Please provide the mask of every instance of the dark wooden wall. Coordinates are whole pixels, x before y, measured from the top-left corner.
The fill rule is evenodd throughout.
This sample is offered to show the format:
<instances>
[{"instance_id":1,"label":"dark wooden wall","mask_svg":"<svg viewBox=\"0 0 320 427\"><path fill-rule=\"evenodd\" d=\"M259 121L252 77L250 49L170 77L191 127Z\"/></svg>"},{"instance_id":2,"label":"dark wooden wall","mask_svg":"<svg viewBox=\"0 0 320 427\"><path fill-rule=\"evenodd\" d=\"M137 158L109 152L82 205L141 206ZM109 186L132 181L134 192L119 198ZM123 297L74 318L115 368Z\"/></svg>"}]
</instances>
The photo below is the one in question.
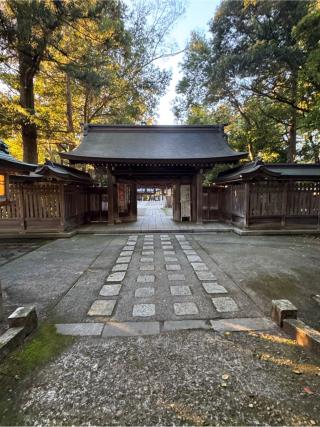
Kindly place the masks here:
<instances>
[{"instance_id":1,"label":"dark wooden wall","mask_svg":"<svg viewBox=\"0 0 320 427\"><path fill-rule=\"evenodd\" d=\"M224 220L232 223L241 227L260 228L320 228L320 182L261 181L257 182L237 183L225 186L219 186L204 188L203 193L203 217L205 221Z\"/></svg>"}]
</instances>

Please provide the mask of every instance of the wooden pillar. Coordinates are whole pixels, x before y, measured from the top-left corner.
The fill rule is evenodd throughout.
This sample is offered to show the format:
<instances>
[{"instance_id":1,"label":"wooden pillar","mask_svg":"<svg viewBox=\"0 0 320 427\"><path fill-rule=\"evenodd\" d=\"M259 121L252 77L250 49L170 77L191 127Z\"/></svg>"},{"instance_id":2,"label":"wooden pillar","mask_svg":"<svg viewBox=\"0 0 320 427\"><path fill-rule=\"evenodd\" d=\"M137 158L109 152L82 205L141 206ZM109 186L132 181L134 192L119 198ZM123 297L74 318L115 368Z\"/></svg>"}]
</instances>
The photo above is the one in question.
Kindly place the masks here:
<instances>
[{"instance_id":1,"label":"wooden pillar","mask_svg":"<svg viewBox=\"0 0 320 427\"><path fill-rule=\"evenodd\" d=\"M61 183L59 185L59 190L60 208L60 216L61 214L60 221L60 225L62 230L64 230L66 225L66 216L65 207L66 209L65 202L65 198L64 189L65 191L64 185L65 184Z\"/></svg>"},{"instance_id":2,"label":"wooden pillar","mask_svg":"<svg viewBox=\"0 0 320 427\"><path fill-rule=\"evenodd\" d=\"M191 189L191 220L192 222L196 222L197 220L197 191L196 180L196 176L195 174L192 178Z\"/></svg>"},{"instance_id":3,"label":"wooden pillar","mask_svg":"<svg viewBox=\"0 0 320 427\"><path fill-rule=\"evenodd\" d=\"M282 192L283 192L282 197L282 208L281 223L281 227L283 227L284 228L286 224L287 206L287 202L288 186L288 182L284 182L286 183L283 183L283 187Z\"/></svg>"},{"instance_id":4,"label":"wooden pillar","mask_svg":"<svg viewBox=\"0 0 320 427\"><path fill-rule=\"evenodd\" d=\"M250 183L246 182L245 185L244 192L245 190L244 199L244 227L248 227L249 225L249 198L250 196L249 191L250 187Z\"/></svg>"},{"instance_id":5,"label":"wooden pillar","mask_svg":"<svg viewBox=\"0 0 320 427\"><path fill-rule=\"evenodd\" d=\"M113 182L114 184L114 179L110 168L108 166L107 173L108 193L108 224L114 224L114 187Z\"/></svg>"},{"instance_id":6,"label":"wooden pillar","mask_svg":"<svg viewBox=\"0 0 320 427\"><path fill-rule=\"evenodd\" d=\"M180 181L177 180L174 185L175 187L173 202L173 204L174 220L177 221L181 222L181 211L180 192Z\"/></svg>"},{"instance_id":7,"label":"wooden pillar","mask_svg":"<svg viewBox=\"0 0 320 427\"><path fill-rule=\"evenodd\" d=\"M202 170L201 170L197 173L196 178L196 223L198 224L202 224L203 220L202 216L203 204L203 195L202 176Z\"/></svg>"},{"instance_id":8,"label":"wooden pillar","mask_svg":"<svg viewBox=\"0 0 320 427\"><path fill-rule=\"evenodd\" d=\"M137 192L136 183L132 182L130 188L130 220L136 221L137 217Z\"/></svg>"},{"instance_id":9,"label":"wooden pillar","mask_svg":"<svg viewBox=\"0 0 320 427\"><path fill-rule=\"evenodd\" d=\"M119 221L119 206L118 199L119 201L118 190L118 185L116 181L116 179L114 176L114 182L113 186L114 188L113 192L114 198L114 223L118 223Z\"/></svg>"}]
</instances>

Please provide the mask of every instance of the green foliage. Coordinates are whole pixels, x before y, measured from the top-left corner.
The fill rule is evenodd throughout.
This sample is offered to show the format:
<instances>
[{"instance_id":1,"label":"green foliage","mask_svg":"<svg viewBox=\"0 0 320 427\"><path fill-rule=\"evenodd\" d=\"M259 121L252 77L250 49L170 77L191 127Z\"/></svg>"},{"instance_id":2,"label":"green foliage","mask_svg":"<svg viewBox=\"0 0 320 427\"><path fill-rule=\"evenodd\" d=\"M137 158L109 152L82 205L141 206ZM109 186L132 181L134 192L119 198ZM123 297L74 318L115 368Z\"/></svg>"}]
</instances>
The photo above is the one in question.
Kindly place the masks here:
<instances>
[{"instance_id":1,"label":"green foliage","mask_svg":"<svg viewBox=\"0 0 320 427\"><path fill-rule=\"evenodd\" d=\"M210 26L210 39L196 33L192 33L182 67L184 76L177 86L178 95L175 107L175 115L183 122L190 120L194 113L194 107L199 105L211 112L223 105L232 111L230 122L230 141L237 141L236 145L246 146L252 159L260 152L264 158L284 161L285 157L292 162L296 157L296 148L300 157L305 152L299 147L306 142L305 135L316 130L319 122L319 89L320 79L319 30L320 26L319 9L315 1L245 0L247 1L223 0L220 4ZM199 122L206 120L198 116Z\"/></svg>"},{"instance_id":2,"label":"green foliage","mask_svg":"<svg viewBox=\"0 0 320 427\"><path fill-rule=\"evenodd\" d=\"M157 104L170 79L170 73L154 65L157 59L172 52L173 48L167 44L166 38L175 22L183 11L183 3L177 0L168 0L162 3L151 0L136 1L130 9L119 0L91 0L84 2L58 2L50 0L23 2L7 0L0 11L0 20L3 25L0 34L0 42L4 47L0 60L0 83L4 89L0 99L0 137L7 140L12 151L22 156L22 149L16 149L22 143L21 128L35 126L38 150L40 162L46 157L56 159L60 150L68 150L78 144L81 133L81 123L87 122L100 123L139 123L143 121L150 123L154 120ZM27 104L22 101L21 77L25 81L22 67L27 61L20 52L27 52L35 65L30 68L28 86L34 96L34 102Z\"/></svg>"},{"instance_id":3,"label":"green foliage","mask_svg":"<svg viewBox=\"0 0 320 427\"><path fill-rule=\"evenodd\" d=\"M220 163L222 164L217 164L209 171L204 175L204 179L203 184L204 186L208 186L213 183L214 183L216 179L220 172L223 172L234 167L234 165L230 164L226 164Z\"/></svg>"}]
</instances>

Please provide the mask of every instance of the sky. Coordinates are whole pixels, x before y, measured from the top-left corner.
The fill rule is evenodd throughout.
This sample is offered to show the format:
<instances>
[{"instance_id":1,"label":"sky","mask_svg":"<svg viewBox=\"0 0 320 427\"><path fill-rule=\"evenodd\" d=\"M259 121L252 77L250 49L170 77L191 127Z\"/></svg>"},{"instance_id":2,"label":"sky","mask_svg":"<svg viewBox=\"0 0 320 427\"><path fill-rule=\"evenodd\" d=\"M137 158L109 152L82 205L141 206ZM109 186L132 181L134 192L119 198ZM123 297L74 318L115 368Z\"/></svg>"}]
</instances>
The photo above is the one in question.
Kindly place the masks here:
<instances>
[{"instance_id":1,"label":"sky","mask_svg":"<svg viewBox=\"0 0 320 427\"><path fill-rule=\"evenodd\" d=\"M208 32L208 24L210 20L214 15L216 8L219 4L219 0L187 0L185 13L178 21L172 32L171 38L177 45L177 51L184 49L192 31L197 30L204 32ZM158 62L158 65L172 71L172 79L166 93L161 99L158 110L158 115L157 124L163 125L175 123L171 104L175 97L175 87L182 76L179 67L179 63L181 63L183 58L183 53L182 53Z\"/></svg>"}]
</instances>

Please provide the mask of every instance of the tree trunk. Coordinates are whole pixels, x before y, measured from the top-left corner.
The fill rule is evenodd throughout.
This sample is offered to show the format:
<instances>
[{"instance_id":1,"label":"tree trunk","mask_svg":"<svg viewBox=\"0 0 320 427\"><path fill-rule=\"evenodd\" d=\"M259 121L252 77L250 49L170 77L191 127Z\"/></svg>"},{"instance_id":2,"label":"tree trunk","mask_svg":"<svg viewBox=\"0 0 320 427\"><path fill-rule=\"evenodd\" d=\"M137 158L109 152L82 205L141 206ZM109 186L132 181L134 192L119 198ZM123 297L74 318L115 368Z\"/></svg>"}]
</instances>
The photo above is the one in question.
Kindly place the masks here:
<instances>
[{"instance_id":1,"label":"tree trunk","mask_svg":"<svg viewBox=\"0 0 320 427\"><path fill-rule=\"evenodd\" d=\"M288 148L287 157L287 162L290 163L294 162L296 157L297 132L297 111L295 107L291 107L291 116L289 124ZM293 70L292 75L291 91L292 97L292 101L295 106L297 98L297 72Z\"/></svg>"},{"instance_id":2,"label":"tree trunk","mask_svg":"<svg viewBox=\"0 0 320 427\"><path fill-rule=\"evenodd\" d=\"M70 76L66 73L66 106L67 126L67 131L70 132L74 132L73 115L72 99L71 84Z\"/></svg>"},{"instance_id":3,"label":"tree trunk","mask_svg":"<svg viewBox=\"0 0 320 427\"><path fill-rule=\"evenodd\" d=\"M38 163L37 140L37 127L34 121L35 112L34 97L34 81L33 81L35 73L34 66L32 59L31 53L25 52L20 52L19 57L19 69L20 91L20 105L25 109L28 116L24 118L21 125L23 148L23 158L25 162L32 163Z\"/></svg>"},{"instance_id":4,"label":"tree trunk","mask_svg":"<svg viewBox=\"0 0 320 427\"><path fill-rule=\"evenodd\" d=\"M255 158L254 150L253 145L251 142L248 142L248 151L250 160L253 161Z\"/></svg>"},{"instance_id":5,"label":"tree trunk","mask_svg":"<svg viewBox=\"0 0 320 427\"><path fill-rule=\"evenodd\" d=\"M297 116L296 109L293 109L291 118L289 126L288 147L287 162L290 163L294 162L296 157L296 149L297 129Z\"/></svg>"},{"instance_id":6,"label":"tree trunk","mask_svg":"<svg viewBox=\"0 0 320 427\"><path fill-rule=\"evenodd\" d=\"M85 93L84 111L83 118L84 116L84 124L89 123L89 117L90 99L90 89L88 88L86 88Z\"/></svg>"},{"instance_id":7,"label":"tree trunk","mask_svg":"<svg viewBox=\"0 0 320 427\"><path fill-rule=\"evenodd\" d=\"M316 140L315 142L312 134L309 134L308 137L310 143L311 149L313 153L314 163L320 164L320 145L316 143L318 142Z\"/></svg>"}]
</instances>

